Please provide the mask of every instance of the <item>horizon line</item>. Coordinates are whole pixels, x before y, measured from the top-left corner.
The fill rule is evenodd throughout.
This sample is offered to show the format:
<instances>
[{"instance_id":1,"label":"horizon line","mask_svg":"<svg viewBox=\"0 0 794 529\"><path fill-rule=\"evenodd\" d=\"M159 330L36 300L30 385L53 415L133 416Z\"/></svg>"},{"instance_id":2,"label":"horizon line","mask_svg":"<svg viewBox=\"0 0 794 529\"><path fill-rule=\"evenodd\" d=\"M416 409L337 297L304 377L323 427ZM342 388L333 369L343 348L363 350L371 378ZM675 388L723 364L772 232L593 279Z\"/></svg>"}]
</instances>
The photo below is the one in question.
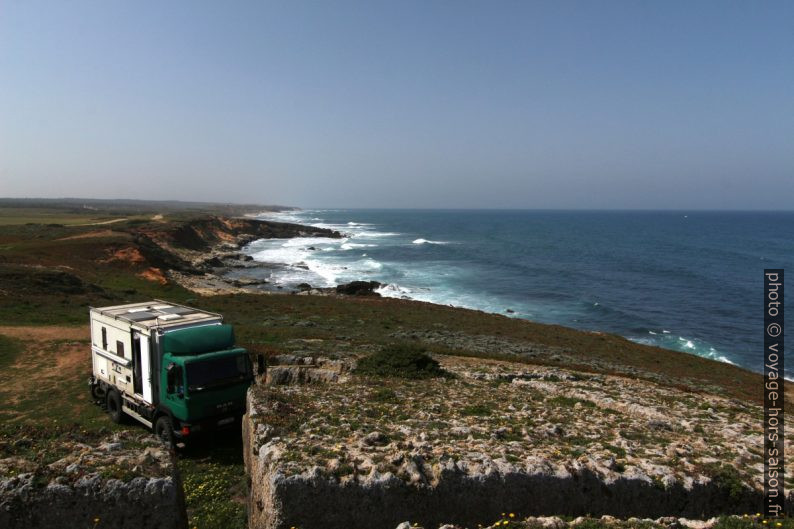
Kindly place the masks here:
<instances>
[{"instance_id":1,"label":"horizon line","mask_svg":"<svg viewBox=\"0 0 794 529\"><path fill-rule=\"evenodd\" d=\"M112 198L80 197L0 197L0 201L78 201L165 203L174 202L178 203L191 204L221 205L284 208L295 210L378 210L405 211L547 211L570 212L726 212L749 212L792 213L794 209L725 208L629 207L509 207L437 206L409 206L387 207L359 206L354 207L336 206L300 206L275 203L268 204L249 202L223 201L213 201L165 198L161 199L127 198L116 197Z\"/></svg>"}]
</instances>

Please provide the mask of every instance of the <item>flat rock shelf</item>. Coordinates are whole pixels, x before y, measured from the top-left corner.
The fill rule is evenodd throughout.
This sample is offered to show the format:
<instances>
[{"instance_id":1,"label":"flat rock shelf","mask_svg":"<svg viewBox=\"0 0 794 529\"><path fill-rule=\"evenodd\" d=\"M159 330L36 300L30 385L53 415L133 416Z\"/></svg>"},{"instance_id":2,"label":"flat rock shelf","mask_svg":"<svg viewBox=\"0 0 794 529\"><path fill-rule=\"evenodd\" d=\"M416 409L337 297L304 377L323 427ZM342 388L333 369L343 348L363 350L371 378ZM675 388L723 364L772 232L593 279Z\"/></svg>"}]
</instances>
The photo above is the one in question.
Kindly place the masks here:
<instances>
[{"instance_id":1,"label":"flat rock shelf","mask_svg":"<svg viewBox=\"0 0 794 529\"><path fill-rule=\"evenodd\" d=\"M620 376L599 375L500 361L448 356L436 357L450 376L420 380L366 377L350 373L334 382L267 384L251 387L243 429L246 470L250 478L249 528L262 529L366 527L392 529L407 519L429 528L449 523L465 527L488 525L506 511L522 516L540 515L704 518L722 514L756 512L762 499L761 408L740 401L686 391Z\"/></svg>"}]
</instances>

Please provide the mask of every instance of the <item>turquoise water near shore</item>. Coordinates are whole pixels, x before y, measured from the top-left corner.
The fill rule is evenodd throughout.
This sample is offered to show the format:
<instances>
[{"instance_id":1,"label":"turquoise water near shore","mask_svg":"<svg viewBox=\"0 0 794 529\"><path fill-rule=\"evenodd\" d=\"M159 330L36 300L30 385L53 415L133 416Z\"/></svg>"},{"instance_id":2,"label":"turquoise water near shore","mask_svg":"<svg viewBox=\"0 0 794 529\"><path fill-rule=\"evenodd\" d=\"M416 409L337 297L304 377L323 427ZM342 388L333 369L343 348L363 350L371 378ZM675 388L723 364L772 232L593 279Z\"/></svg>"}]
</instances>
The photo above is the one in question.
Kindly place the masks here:
<instances>
[{"instance_id":1,"label":"turquoise water near shore","mask_svg":"<svg viewBox=\"0 0 794 529\"><path fill-rule=\"evenodd\" d=\"M782 268L794 271L794 212L509 211L465 210L305 210L269 215L265 218L328 227L346 233L342 240L311 238L255 241L245 250L257 260L285 265L269 271L272 283L289 287L305 282L315 286L331 286L354 279L376 280L384 284L380 294L464 307L543 322L619 334L633 340L736 364L759 372L762 366L763 268Z\"/></svg>"}]
</instances>

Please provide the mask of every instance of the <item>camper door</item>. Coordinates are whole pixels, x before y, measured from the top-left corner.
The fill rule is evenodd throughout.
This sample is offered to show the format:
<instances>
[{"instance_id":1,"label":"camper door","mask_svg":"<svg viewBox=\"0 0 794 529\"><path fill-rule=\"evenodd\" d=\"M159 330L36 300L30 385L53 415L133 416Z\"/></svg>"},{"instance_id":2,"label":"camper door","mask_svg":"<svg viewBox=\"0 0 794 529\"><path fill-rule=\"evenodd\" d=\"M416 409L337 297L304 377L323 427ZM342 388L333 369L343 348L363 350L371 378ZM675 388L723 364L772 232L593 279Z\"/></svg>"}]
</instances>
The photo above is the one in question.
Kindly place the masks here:
<instances>
[{"instance_id":1,"label":"camper door","mask_svg":"<svg viewBox=\"0 0 794 529\"><path fill-rule=\"evenodd\" d=\"M151 368L150 347L148 336L137 331L133 331L133 346L134 388L135 394L139 396L147 403L152 404Z\"/></svg>"}]
</instances>

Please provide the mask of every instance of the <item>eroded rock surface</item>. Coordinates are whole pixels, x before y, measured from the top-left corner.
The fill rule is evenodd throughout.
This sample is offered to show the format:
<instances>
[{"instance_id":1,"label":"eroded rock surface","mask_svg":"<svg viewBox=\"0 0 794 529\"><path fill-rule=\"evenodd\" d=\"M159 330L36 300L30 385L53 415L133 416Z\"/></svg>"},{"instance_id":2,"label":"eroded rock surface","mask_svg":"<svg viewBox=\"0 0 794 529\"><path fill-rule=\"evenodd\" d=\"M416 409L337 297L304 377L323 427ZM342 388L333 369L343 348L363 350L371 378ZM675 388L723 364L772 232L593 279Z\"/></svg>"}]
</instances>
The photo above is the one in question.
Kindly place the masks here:
<instances>
[{"instance_id":1,"label":"eroded rock surface","mask_svg":"<svg viewBox=\"0 0 794 529\"><path fill-rule=\"evenodd\" d=\"M187 527L186 515L181 483L171 455L154 437L121 432L106 440L95 444L65 441L59 448L66 456L44 465L36 454L23 454L0 459L0 527L7 529L69 527L87 527L182 529Z\"/></svg>"},{"instance_id":2,"label":"eroded rock surface","mask_svg":"<svg viewBox=\"0 0 794 529\"><path fill-rule=\"evenodd\" d=\"M720 514L756 512L762 498L761 407L708 394L698 394L625 377L587 374L556 368L481 359L441 356L437 358L452 377L426 380L370 379L351 374L347 383L254 387L249 393L249 413L244 422L246 468L252 480L248 527L266 529L367 527L391 529L407 519L429 528L449 523L465 527L490 524L505 511L521 515L594 515L701 518Z\"/></svg>"}]
</instances>

